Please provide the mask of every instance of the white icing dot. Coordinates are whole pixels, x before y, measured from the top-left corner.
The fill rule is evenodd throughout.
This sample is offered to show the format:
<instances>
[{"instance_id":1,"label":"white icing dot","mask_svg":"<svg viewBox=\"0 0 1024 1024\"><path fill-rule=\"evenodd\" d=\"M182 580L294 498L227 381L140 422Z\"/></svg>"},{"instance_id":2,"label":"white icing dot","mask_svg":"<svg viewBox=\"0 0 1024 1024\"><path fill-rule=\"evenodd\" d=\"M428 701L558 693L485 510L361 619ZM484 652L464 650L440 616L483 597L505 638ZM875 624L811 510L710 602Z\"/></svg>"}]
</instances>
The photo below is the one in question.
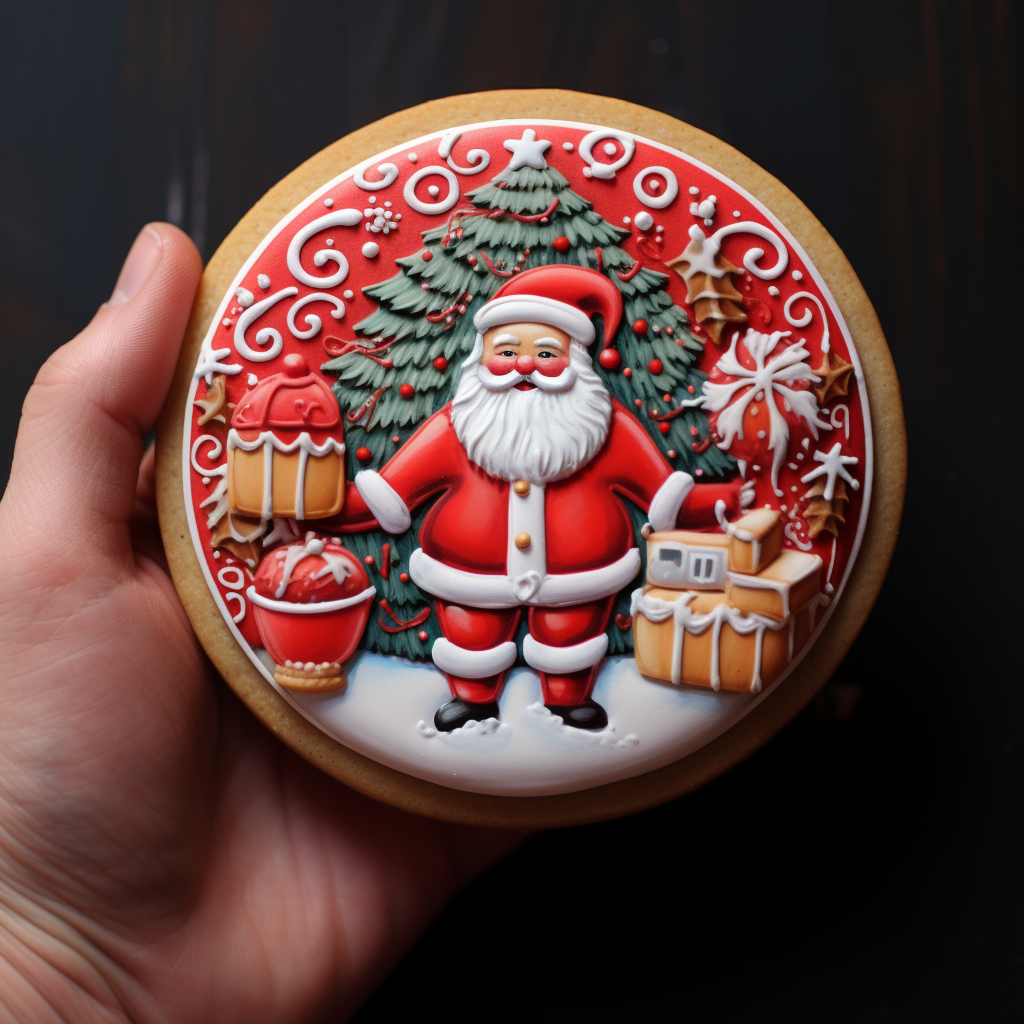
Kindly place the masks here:
<instances>
[{"instance_id":1,"label":"white icing dot","mask_svg":"<svg viewBox=\"0 0 1024 1024\"><path fill-rule=\"evenodd\" d=\"M801 271L797 270L792 271L792 276L795 281L799 281L803 279L803 275Z\"/></svg>"},{"instance_id":2,"label":"white icing dot","mask_svg":"<svg viewBox=\"0 0 1024 1024\"><path fill-rule=\"evenodd\" d=\"M430 185L427 190L429 195L435 197L439 194L439 190L438 186L434 185Z\"/></svg>"},{"instance_id":3,"label":"white icing dot","mask_svg":"<svg viewBox=\"0 0 1024 1024\"><path fill-rule=\"evenodd\" d=\"M831 583L827 583L825 587L826 593L830 594L834 592L834 587Z\"/></svg>"},{"instance_id":4,"label":"white icing dot","mask_svg":"<svg viewBox=\"0 0 1024 1024\"><path fill-rule=\"evenodd\" d=\"M628 216L624 216L622 219L623 223L627 225L631 223L631 218Z\"/></svg>"},{"instance_id":5,"label":"white icing dot","mask_svg":"<svg viewBox=\"0 0 1024 1024\"><path fill-rule=\"evenodd\" d=\"M645 231L650 229L654 223L652 215L648 212L642 210L635 215L634 222L637 228Z\"/></svg>"},{"instance_id":6,"label":"white icing dot","mask_svg":"<svg viewBox=\"0 0 1024 1024\"><path fill-rule=\"evenodd\" d=\"M414 152L410 152L407 157L410 163L416 163L418 159L418 155Z\"/></svg>"},{"instance_id":7,"label":"white icing dot","mask_svg":"<svg viewBox=\"0 0 1024 1024\"><path fill-rule=\"evenodd\" d=\"M270 278L265 274L259 274L257 278L258 286L262 289L268 289L270 286Z\"/></svg>"},{"instance_id":8,"label":"white icing dot","mask_svg":"<svg viewBox=\"0 0 1024 1024\"><path fill-rule=\"evenodd\" d=\"M688 190L690 194L695 196L699 194L699 189L695 186L691 186Z\"/></svg>"},{"instance_id":9,"label":"white icing dot","mask_svg":"<svg viewBox=\"0 0 1024 1024\"><path fill-rule=\"evenodd\" d=\"M346 289L343 293L344 299L351 300L354 296L354 292L350 289Z\"/></svg>"},{"instance_id":10,"label":"white icing dot","mask_svg":"<svg viewBox=\"0 0 1024 1024\"><path fill-rule=\"evenodd\" d=\"M733 218L738 218L741 216L741 212L738 210L733 210L731 214L735 217Z\"/></svg>"},{"instance_id":11,"label":"white icing dot","mask_svg":"<svg viewBox=\"0 0 1024 1024\"><path fill-rule=\"evenodd\" d=\"M226 327L231 325L231 320L225 317L222 321L222 325Z\"/></svg>"},{"instance_id":12,"label":"white icing dot","mask_svg":"<svg viewBox=\"0 0 1024 1024\"><path fill-rule=\"evenodd\" d=\"M366 242L362 248L362 253L365 257L370 258L376 257L379 252L379 247L377 243L373 242Z\"/></svg>"},{"instance_id":13,"label":"white icing dot","mask_svg":"<svg viewBox=\"0 0 1024 1024\"><path fill-rule=\"evenodd\" d=\"M780 506L780 510L784 512L788 510L788 506L785 504L781 504Z\"/></svg>"},{"instance_id":14,"label":"white icing dot","mask_svg":"<svg viewBox=\"0 0 1024 1024\"><path fill-rule=\"evenodd\" d=\"M584 167L582 172L584 176L588 178L592 176L592 169L588 166L589 167Z\"/></svg>"},{"instance_id":15,"label":"white icing dot","mask_svg":"<svg viewBox=\"0 0 1024 1024\"><path fill-rule=\"evenodd\" d=\"M793 485L792 487L791 485L791 492L795 493L798 489L797 485Z\"/></svg>"},{"instance_id":16,"label":"white icing dot","mask_svg":"<svg viewBox=\"0 0 1024 1024\"><path fill-rule=\"evenodd\" d=\"M213 555L214 559L220 559L221 555L221 553L222 552L214 550Z\"/></svg>"},{"instance_id":17,"label":"white icing dot","mask_svg":"<svg viewBox=\"0 0 1024 1024\"><path fill-rule=\"evenodd\" d=\"M208 476L204 476L203 478L202 476L202 482L204 485L208 485L212 479Z\"/></svg>"},{"instance_id":18,"label":"white icing dot","mask_svg":"<svg viewBox=\"0 0 1024 1024\"><path fill-rule=\"evenodd\" d=\"M568 141L562 143L563 149L567 152L572 152L574 147L573 143Z\"/></svg>"},{"instance_id":19,"label":"white icing dot","mask_svg":"<svg viewBox=\"0 0 1024 1024\"><path fill-rule=\"evenodd\" d=\"M236 291L236 295L238 298L239 305L243 308L250 306L254 302L254 297L251 291L243 287L239 287Z\"/></svg>"},{"instance_id":20,"label":"white icing dot","mask_svg":"<svg viewBox=\"0 0 1024 1024\"><path fill-rule=\"evenodd\" d=\"M255 373L250 373L247 378L249 386L254 386L258 383L258 379Z\"/></svg>"},{"instance_id":21,"label":"white icing dot","mask_svg":"<svg viewBox=\"0 0 1024 1024\"><path fill-rule=\"evenodd\" d=\"M616 147L614 143L609 141L605 144L603 148L605 153L610 156L614 155L616 151Z\"/></svg>"},{"instance_id":22,"label":"white icing dot","mask_svg":"<svg viewBox=\"0 0 1024 1024\"><path fill-rule=\"evenodd\" d=\"M376 199L376 196L372 195L368 197L368 202L371 204L375 203ZM367 216L371 215L372 210L368 211L364 211L364 215Z\"/></svg>"},{"instance_id":23,"label":"white icing dot","mask_svg":"<svg viewBox=\"0 0 1024 1024\"><path fill-rule=\"evenodd\" d=\"M758 439L762 439L766 436L766 432L763 430L759 430L757 434Z\"/></svg>"},{"instance_id":24,"label":"white icing dot","mask_svg":"<svg viewBox=\"0 0 1024 1024\"><path fill-rule=\"evenodd\" d=\"M384 203L384 207L389 208L393 204L389 201L385 201Z\"/></svg>"},{"instance_id":25,"label":"white icing dot","mask_svg":"<svg viewBox=\"0 0 1024 1024\"><path fill-rule=\"evenodd\" d=\"M774 285L770 285L768 289L769 294L773 297L778 297L780 293L778 288Z\"/></svg>"},{"instance_id":26,"label":"white icing dot","mask_svg":"<svg viewBox=\"0 0 1024 1024\"><path fill-rule=\"evenodd\" d=\"M334 244L334 240L332 238L328 238L327 240L326 238L326 245L331 246Z\"/></svg>"},{"instance_id":27,"label":"white icing dot","mask_svg":"<svg viewBox=\"0 0 1024 1024\"><path fill-rule=\"evenodd\" d=\"M329 208L333 206L334 200L331 198L324 198L324 205Z\"/></svg>"}]
</instances>

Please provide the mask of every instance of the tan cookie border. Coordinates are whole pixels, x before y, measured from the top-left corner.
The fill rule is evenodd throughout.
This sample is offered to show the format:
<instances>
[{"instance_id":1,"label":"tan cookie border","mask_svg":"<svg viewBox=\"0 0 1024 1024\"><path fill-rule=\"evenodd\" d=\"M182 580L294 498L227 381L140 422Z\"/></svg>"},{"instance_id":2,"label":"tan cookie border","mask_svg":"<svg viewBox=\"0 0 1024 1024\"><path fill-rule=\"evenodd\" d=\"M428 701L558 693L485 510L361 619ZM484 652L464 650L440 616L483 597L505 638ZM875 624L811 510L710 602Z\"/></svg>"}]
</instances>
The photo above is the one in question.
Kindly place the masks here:
<instances>
[{"instance_id":1,"label":"tan cookie border","mask_svg":"<svg viewBox=\"0 0 1024 1024\"><path fill-rule=\"evenodd\" d=\"M157 437L157 485L160 522L171 573L196 632L217 669L258 718L290 747L326 772L359 791L397 807L439 819L469 824L525 828L546 828L604 820L646 809L694 790L755 751L805 707L833 673L863 625L881 588L894 548L902 510L906 475L906 438L898 381L882 331L867 295L839 247L801 201L767 172L722 141L662 113L618 100L561 90L506 90L445 98L399 112L354 132L315 155L267 192L234 228L210 260L199 287L171 391L160 420ZM840 601L813 650L783 684L723 735L690 755L653 772L576 793L538 797L509 797L468 793L420 780L375 762L328 737L294 710L266 681L233 638L214 601L195 555L182 498L181 459L186 400L202 341L222 297L240 267L275 225L318 187L361 161L411 139L459 124L532 117L576 121L623 129L682 150L727 176L765 204L793 234L824 279L843 314L858 351L868 390L874 438L874 481L870 511L861 549Z\"/></svg>"}]
</instances>

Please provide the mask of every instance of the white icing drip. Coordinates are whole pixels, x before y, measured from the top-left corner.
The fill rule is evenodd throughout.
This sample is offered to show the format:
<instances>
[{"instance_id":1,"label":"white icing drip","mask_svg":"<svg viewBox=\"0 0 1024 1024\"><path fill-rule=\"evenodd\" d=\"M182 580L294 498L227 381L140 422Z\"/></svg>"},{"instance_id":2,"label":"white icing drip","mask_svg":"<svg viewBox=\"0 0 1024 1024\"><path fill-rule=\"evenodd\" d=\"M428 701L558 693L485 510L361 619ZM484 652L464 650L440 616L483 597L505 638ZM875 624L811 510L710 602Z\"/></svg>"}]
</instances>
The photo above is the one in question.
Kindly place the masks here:
<instances>
[{"instance_id":1,"label":"white icing drip","mask_svg":"<svg viewBox=\"0 0 1024 1024\"><path fill-rule=\"evenodd\" d=\"M352 569L350 562L346 557L325 550L320 554L326 564L314 575L313 579L319 579L331 574L336 583L340 584L351 575Z\"/></svg>"},{"instance_id":2,"label":"white icing drip","mask_svg":"<svg viewBox=\"0 0 1024 1024\"><path fill-rule=\"evenodd\" d=\"M827 589L831 587L830 579L834 566L837 548L837 537L833 537L831 552L831 556L826 577L826 587Z\"/></svg>"},{"instance_id":3,"label":"white icing drip","mask_svg":"<svg viewBox=\"0 0 1024 1024\"><path fill-rule=\"evenodd\" d=\"M399 172L398 166L390 162L379 164L376 169L383 177L379 180L374 182L366 181L365 172L370 165L369 161L356 170L353 176L353 181L359 188L370 192L383 190L391 185L397 179ZM410 153L410 158L414 157Z\"/></svg>"},{"instance_id":4,"label":"white icing drip","mask_svg":"<svg viewBox=\"0 0 1024 1024\"><path fill-rule=\"evenodd\" d=\"M468 151L466 158L470 166L463 167L455 163L451 155L452 148L461 137L463 131L456 129L449 132L443 136L438 148L438 155L445 160L451 169L461 174L472 175L479 173L486 169L490 162L490 155L485 149L472 149Z\"/></svg>"},{"instance_id":5,"label":"white icing drip","mask_svg":"<svg viewBox=\"0 0 1024 1024\"><path fill-rule=\"evenodd\" d=\"M800 300L807 301L817 307L822 323L821 351L826 354L830 348L830 335L828 323L824 308L819 298L810 292L802 291L793 294L786 301L784 307L784 315L788 323L795 327L802 328L807 326L813 318L813 313L810 307L805 308L803 315L798 318L794 318L791 313L791 308L794 302Z\"/></svg>"},{"instance_id":6,"label":"white icing drip","mask_svg":"<svg viewBox=\"0 0 1024 1024\"><path fill-rule=\"evenodd\" d=\"M844 403L839 403L830 411L830 423L833 428L838 428L841 424L844 428L846 439L849 440L850 436L850 424L849 407ZM844 415L836 419L842 409Z\"/></svg>"},{"instance_id":7,"label":"white icing drip","mask_svg":"<svg viewBox=\"0 0 1024 1024\"><path fill-rule=\"evenodd\" d=\"M301 250L307 240L316 234L330 227L341 226L353 226L360 223L362 219L361 211L350 208L344 208L330 213L314 220L296 232L289 245L287 252L287 265L290 273L299 282L312 287L333 288L342 283L349 271L349 265L345 256L337 250L328 248L319 250L315 253L313 261L315 266L321 267L329 260L336 264L337 269L334 273L324 277L313 276L302 267L300 259Z\"/></svg>"},{"instance_id":8,"label":"white icing drip","mask_svg":"<svg viewBox=\"0 0 1024 1024\"><path fill-rule=\"evenodd\" d=\"M403 192L404 199L413 210L426 215L440 214L452 208L458 201L461 195L459 184L455 176L447 167L425 166L417 171L406 181ZM423 179L433 175L443 176L449 185L449 193L444 199L437 202L426 202L418 198L415 193L416 185Z\"/></svg>"},{"instance_id":9,"label":"white icing drip","mask_svg":"<svg viewBox=\"0 0 1024 1024\"><path fill-rule=\"evenodd\" d=\"M669 168L659 165L652 165L644 169L634 177L633 187L634 193L639 200L646 206L653 209L662 209L668 206L678 195L678 180L676 176ZM666 184L664 193L659 196L649 194L644 188L643 184L646 178L653 174L657 174L665 178Z\"/></svg>"},{"instance_id":10,"label":"white icing drip","mask_svg":"<svg viewBox=\"0 0 1024 1024\"><path fill-rule=\"evenodd\" d=\"M214 445L206 457L211 464L220 457L223 451L223 446L219 439L210 434L203 434L193 442L190 454L190 462L193 469L205 479L215 477L221 478L212 493L200 503L200 509L210 505L214 506L207 516L207 525L211 530L222 519L227 510L227 467L226 463L205 469L197 462L198 449L207 441Z\"/></svg>"},{"instance_id":11,"label":"white icing drip","mask_svg":"<svg viewBox=\"0 0 1024 1024\"><path fill-rule=\"evenodd\" d=\"M778 495L782 494L778 487L778 473L786 457L789 439L789 427L777 404L776 392L807 425L816 440L819 428L827 428L829 424L817 418L818 406L814 394L807 390L798 391L786 386L787 382L817 379L805 361L808 355L804 341L785 347L775 358L768 359L782 338L791 336L789 332L760 333L749 327L742 342L756 363L753 370L742 365L736 355L739 333L734 333L729 349L718 362L717 367L721 372L739 379L728 383L704 382L704 411L720 413L716 428L723 439L717 446L727 451L735 438L744 438L743 417L747 408L760 392L764 392L770 427L768 447L774 454L771 476L773 488Z\"/></svg>"},{"instance_id":12,"label":"white icing drip","mask_svg":"<svg viewBox=\"0 0 1024 1024\"><path fill-rule=\"evenodd\" d=\"M823 464L801 477L802 482L806 483L823 476L827 477L823 495L825 501L831 501L834 495L837 478L841 478L851 485L854 490L859 490L859 481L852 477L845 467L858 465L858 457L841 455L841 442L837 442L827 454L816 450L813 455L814 460Z\"/></svg>"},{"instance_id":13,"label":"white icing drip","mask_svg":"<svg viewBox=\"0 0 1024 1024\"><path fill-rule=\"evenodd\" d=\"M307 557L322 555L324 550L324 542L316 537L311 530L306 536L304 545L295 545L286 549L282 576L274 595L279 601L283 596L291 580L292 573L300 561Z\"/></svg>"},{"instance_id":14,"label":"white icing drip","mask_svg":"<svg viewBox=\"0 0 1024 1024\"><path fill-rule=\"evenodd\" d=\"M239 610L232 617L232 621L237 624L244 619L246 612L246 603L241 593L231 591L224 595L225 605L229 605L230 599L236 599L239 605ZM230 614L230 606L228 609Z\"/></svg>"},{"instance_id":15,"label":"white icing drip","mask_svg":"<svg viewBox=\"0 0 1024 1024\"><path fill-rule=\"evenodd\" d=\"M237 353L244 358L256 362L263 362L271 360L281 353L283 346L282 336L275 328L265 327L259 330L255 336L255 343L261 345L269 344L269 348L262 350L254 350L245 341L245 333L249 326L266 311L280 301L297 294L299 290L293 286L289 286L255 303L240 316L234 330L234 343Z\"/></svg>"},{"instance_id":16,"label":"white icing drip","mask_svg":"<svg viewBox=\"0 0 1024 1024\"><path fill-rule=\"evenodd\" d=\"M717 692L721 687L720 662L720 643L722 624L726 623L740 634L756 633L754 669L750 686L751 692L758 693L761 689L761 656L765 629L777 631L785 627L785 623L780 623L754 613L746 614L725 602L719 603L708 613L696 613L688 605L698 594L694 591L683 591L676 600L670 602L644 593L638 588L631 596L631 615L642 614L651 622L659 623L673 617L672 683L680 685L685 634L702 635L710 626L713 630L710 678L711 688Z\"/></svg>"},{"instance_id":17,"label":"white icing drip","mask_svg":"<svg viewBox=\"0 0 1024 1024\"><path fill-rule=\"evenodd\" d=\"M303 297L292 305L287 315L287 325L293 336L299 339L308 340L314 336L320 331L322 324L320 317L313 314L308 314L303 318L308 326L308 330L303 331L296 329L295 322L296 315L301 308L314 301L324 301L332 303L335 308L330 312L333 319L340 320L345 316L346 310L345 304L334 295L324 292L314 292Z\"/></svg>"},{"instance_id":18,"label":"white icing drip","mask_svg":"<svg viewBox=\"0 0 1024 1024\"><path fill-rule=\"evenodd\" d=\"M633 157L635 149L635 142L632 136L624 132L611 129L600 129L585 136L580 142L578 151L580 156L588 165L584 172L588 176L592 175L597 178L608 180L614 178L617 171L625 167ZM593 147L599 141L612 138L617 139L623 147L623 154L616 160L609 163L603 163L596 160L593 153Z\"/></svg>"},{"instance_id":19,"label":"white icing drip","mask_svg":"<svg viewBox=\"0 0 1024 1024\"><path fill-rule=\"evenodd\" d=\"M342 456L345 451L345 444L329 437L322 445L316 445L308 432L302 432L293 442L285 443L271 431L264 431L251 441L244 441L233 427L229 432L227 445L229 450L240 449L249 452L262 448L264 455L263 482L264 487L261 518L264 523L272 518L273 502L273 451L289 454L297 450L301 452L296 476L295 499L296 519L302 519L304 515L305 472L308 456L322 457L332 452Z\"/></svg>"}]
</instances>

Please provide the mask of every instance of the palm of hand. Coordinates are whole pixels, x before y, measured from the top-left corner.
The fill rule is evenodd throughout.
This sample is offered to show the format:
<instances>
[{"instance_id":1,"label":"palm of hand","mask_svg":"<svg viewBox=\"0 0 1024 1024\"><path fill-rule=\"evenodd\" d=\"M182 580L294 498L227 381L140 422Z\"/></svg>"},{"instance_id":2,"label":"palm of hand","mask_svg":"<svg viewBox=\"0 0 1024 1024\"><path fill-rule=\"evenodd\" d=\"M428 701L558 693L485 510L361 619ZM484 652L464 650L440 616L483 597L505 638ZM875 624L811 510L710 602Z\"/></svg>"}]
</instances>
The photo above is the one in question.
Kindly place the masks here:
<instances>
[{"instance_id":1,"label":"palm of hand","mask_svg":"<svg viewBox=\"0 0 1024 1024\"><path fill-rule=\"evenodd\" d=\"M90 327L45 367L27 402L10 486L0 507L0 929L12 919L11 934L73 982L68 1013L86 1006L121 1007L135 1019L166 1013L175 1020L298 1020L330 1004L336 1011L352 1011L459 885L516 840L508 835L442 825L373 803L319 773L275 741L215 679L167 575L156 525L151 452L135 480L142 440L166 389L197 277L197 258L179 233L162 226L157 265L142 287L148 302L166 310L162 326L143 329L134 302L104 308ZM147 377L162 382L148 398L110 395L129 358L147 360ZM88 380L104 362L113 383ZM19 946L6 956L19 968Z\"/></svg>"}]
</instances>

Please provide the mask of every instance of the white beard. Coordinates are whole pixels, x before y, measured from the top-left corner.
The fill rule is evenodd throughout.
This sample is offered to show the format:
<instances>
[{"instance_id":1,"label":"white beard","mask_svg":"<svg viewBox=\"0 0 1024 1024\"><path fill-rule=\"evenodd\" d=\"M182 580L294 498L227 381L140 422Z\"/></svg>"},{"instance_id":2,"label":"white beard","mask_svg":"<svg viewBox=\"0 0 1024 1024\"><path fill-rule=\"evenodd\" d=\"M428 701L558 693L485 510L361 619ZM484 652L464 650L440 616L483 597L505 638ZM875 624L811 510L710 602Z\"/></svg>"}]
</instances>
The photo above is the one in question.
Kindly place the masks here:
<instances>
[{"instance_id":1,"label":"white beard","mask_svg":"<svg viewBox=\"0 0 1024 1024\"><path fill-rule=\"evenodd\" d=\"M585 466L599 452L606 439L611 419L612 402L583 345L573 341L570 350L570 367L575 371L573 383L565 390L518 390L512 385L496 391L493 383L485 387L480 378L482 342L480 338L472 356L465 363L450 414L457 436L471 460L493 477L510 481L521 479L538 485L566 478ZM521 380L518 374L509 374L510 378ZM530 382L541 376L535 373Z\"/></svg>"}]
</instances>

